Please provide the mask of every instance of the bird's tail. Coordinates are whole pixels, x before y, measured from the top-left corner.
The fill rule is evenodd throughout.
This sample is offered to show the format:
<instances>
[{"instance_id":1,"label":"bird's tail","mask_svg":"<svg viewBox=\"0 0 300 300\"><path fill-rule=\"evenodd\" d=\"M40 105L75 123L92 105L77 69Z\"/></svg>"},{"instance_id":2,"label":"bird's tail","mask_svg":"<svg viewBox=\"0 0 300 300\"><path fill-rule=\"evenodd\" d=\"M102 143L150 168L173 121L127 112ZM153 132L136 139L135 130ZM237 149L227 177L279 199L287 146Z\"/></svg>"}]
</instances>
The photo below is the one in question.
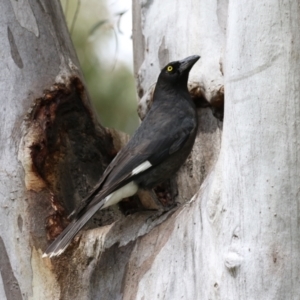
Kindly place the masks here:
<instances>
[{"instance_id":1,"label":"bird's tail","mask_svg":"<svg viewBox=\"0 0 300 300\"><path fill-rule=\"evenodd\" d=\"M62 253L64 252L64 251L72 240L81 229L104 204L102 200L93 206L88 209L87 211L82 214L80 214L80 217L72 221L54 241L48 247L43 255L43 257L49 257L58 256Z\"/></svg>"}]
</instances>

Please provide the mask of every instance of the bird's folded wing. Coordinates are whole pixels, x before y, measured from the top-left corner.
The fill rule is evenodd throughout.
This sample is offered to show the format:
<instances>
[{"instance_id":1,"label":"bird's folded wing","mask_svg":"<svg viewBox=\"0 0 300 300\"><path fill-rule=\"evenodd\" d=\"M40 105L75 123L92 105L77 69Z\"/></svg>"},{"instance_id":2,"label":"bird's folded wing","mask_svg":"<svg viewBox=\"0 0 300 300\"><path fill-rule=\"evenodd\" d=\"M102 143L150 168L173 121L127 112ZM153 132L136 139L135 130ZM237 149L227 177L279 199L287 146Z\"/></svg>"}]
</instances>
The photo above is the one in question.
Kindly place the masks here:
<instances>
[{"instance_id":1,"label":"bird's folded wing","mask_svg":"<svg viewBox=\"0 0 300 300\"><path fill-rule=\"evenodd\" d=\"M183 130L178 130L175 135L167 136L153 140L147 140L133 148L125 146L111 163L103 175L101 181L89 196L84 199L85 203L85 207L84 211L86 211L95 205L101 199L133 180L145 171L158 165L166 159L170 155L180 150L188 139L192 128L186 128Z\"/></svg>"}]
</instances>

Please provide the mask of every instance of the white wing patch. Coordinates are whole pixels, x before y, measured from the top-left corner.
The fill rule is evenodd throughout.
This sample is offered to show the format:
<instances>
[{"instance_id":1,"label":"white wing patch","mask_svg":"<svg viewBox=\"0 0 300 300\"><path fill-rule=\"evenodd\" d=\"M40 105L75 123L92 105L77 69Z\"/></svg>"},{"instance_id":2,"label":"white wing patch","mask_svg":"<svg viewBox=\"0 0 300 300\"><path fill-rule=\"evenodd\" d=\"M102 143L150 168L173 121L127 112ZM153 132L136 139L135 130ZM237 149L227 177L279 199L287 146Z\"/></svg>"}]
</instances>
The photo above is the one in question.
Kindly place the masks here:
<instances>
[{"instance_id":1,"label":"white wing patch","mask_svg":"<svg viewBox=\"0 0 300 300\"><path fill-rule=\"evenodd\" d=\"M148 161L146 161L144 162L137 167L132 170L131 174L134 175L138 174L146 170L152 166L152 164Z\"/></svg>"}]
</instances>

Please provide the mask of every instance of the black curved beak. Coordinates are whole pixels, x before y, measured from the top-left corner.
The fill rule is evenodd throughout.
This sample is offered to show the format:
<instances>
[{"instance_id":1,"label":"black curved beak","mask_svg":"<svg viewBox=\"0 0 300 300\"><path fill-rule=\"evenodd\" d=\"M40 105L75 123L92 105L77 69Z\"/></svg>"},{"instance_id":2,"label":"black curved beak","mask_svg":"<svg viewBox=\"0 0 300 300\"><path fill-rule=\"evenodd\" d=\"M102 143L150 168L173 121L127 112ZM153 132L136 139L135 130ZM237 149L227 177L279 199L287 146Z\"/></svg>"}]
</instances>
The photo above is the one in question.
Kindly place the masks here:
<instances>
[{"instance_id":1,"label":"black curved beak","mask_svg":"<svg viewBox=\"0 0 300 300\"><path fill-rule=\"evenodd\" d=\"M180 65L179 69L180 73L182 73L186 71L190 71L190 70L195 63L200 59L200 56L196 55L192 55L194 56L190 56L184 59L179 61Z\"/></svg>"}]
</instances>

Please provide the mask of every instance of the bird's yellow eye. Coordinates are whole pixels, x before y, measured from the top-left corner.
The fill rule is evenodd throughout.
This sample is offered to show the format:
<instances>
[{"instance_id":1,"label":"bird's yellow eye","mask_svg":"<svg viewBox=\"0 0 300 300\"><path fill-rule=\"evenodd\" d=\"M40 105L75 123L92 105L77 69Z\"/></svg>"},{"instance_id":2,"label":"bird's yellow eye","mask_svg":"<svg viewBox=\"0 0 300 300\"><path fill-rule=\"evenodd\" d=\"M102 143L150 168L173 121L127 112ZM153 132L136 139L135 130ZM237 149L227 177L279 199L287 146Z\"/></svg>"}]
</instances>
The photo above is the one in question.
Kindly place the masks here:
<instances>
[{"instance_id":1,"label":"bird's yellow eye","mask_svg":"<svg viewBox=\"0 0 300 300\"><path fill-rule=\"evenodd\" d=\"M173 68L172 66L168 66L167 69L168 72L170 72L174 69Z\"/></svg>"}]
</instances>

